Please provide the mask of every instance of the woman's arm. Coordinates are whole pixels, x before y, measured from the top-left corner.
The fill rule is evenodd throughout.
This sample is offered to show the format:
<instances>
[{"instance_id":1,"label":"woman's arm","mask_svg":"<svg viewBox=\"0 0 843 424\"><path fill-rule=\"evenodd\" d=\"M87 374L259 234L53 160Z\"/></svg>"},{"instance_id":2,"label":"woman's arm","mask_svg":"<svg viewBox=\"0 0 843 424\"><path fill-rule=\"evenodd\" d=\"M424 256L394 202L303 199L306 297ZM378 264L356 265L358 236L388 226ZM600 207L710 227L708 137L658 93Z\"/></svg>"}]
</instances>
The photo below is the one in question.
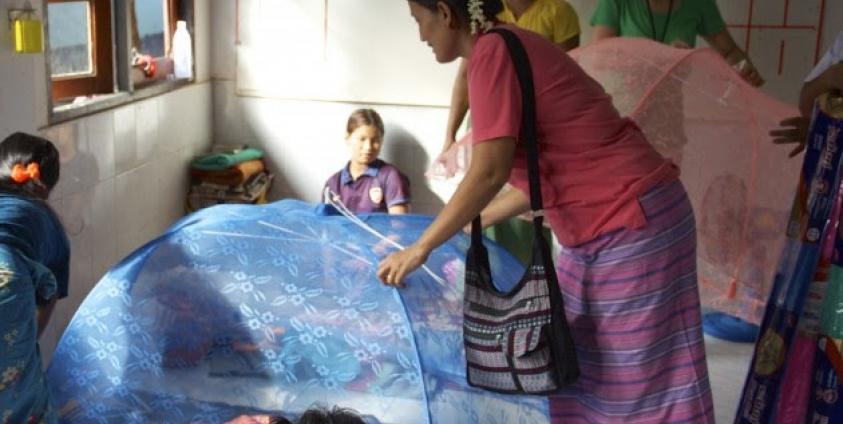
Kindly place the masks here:
<instances>
[{"instance_id":1,"label":"woman's arm","mask_svg":"<svg viewBox=\"0 0 843 424\"><path fill-rule=\"evenodd\" d=\"M754 86L759 86L763 85L764 81L751 61L744 51L739 48L730 34L727 29L726 29L711 35L703 36L707 43L715 50L732 66L739 66L738 71L742 78Z\"/></svg>"},{"instance_id":2,"label":"woman's arm","mask_svg":"<svg viewBox=\"0 0 843 424\"><path fill-rule=\"evenodd\" d=\"M446 131L446 137L442 151L448 150L456 141L456 135L469 108L467 73L467 60L461 60L452 90L451 102Z\"/></svg>"},{"instance_id":3,"label":"woman's arm","mask_svg":"<svg viewBox=\"0 0 843 424\"><path fill-rule=\"evenodd\" d=\"M816 78L803 84L800 94L799 107L802 116L810 118L814 103L817 97L826 92L834 90L843 90L843 63L839 63L830 67Z\"/></svg>"},{"instance_id":4,"label":"woman's arm","mask_svg":"<svg viewBox=\"0 0 843 424\"><path fill-rule=\"evenodd\" d=\"M452 197L433 222L416 242L404 250L391 254L381 262L377 271L378 278L387 285L402 286L403 278L424 263L432 250L442 244L459 231L487 206L507 181L511 172L512 162L516 144L514 138L506 137L483 142L473 146L471 163L465 176Z\"/></svg>"},{"instance_id":5,"label":"woman's arm","mask_svg":"<svg viewBox=\"0 0 843 424\"><path fill-rule=\"evenodd\" d=\"M530 210L530 200L520 190L510 187L504 193L494 198L488 206L481 212L481 222L484 228L494 225L512 217L517 216Z\"/></svg>"},{"instance_id":6,"label":"woman's arm","mask_svg":"<svg viewBox=\"0 0 843 424\"><path fill-rule=\"evenodd\" d=\"M603 25L594 25L593 30L592 37L593 41L599 41L607 38L618 37L618 32L614 27Z\"/></svg>"}]
</instances>

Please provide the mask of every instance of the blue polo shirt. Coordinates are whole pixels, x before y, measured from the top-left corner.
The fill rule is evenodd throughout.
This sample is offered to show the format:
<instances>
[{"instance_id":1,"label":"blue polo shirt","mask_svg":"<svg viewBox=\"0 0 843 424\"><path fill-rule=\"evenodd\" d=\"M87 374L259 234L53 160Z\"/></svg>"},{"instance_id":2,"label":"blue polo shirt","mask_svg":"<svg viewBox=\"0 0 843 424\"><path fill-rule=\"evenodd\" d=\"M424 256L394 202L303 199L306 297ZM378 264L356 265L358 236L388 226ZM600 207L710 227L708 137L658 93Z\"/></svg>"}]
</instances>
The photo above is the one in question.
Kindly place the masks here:
<instances>
[{"instance_id":1,"label":"blue polo shirt","mask_svg":"<svg viewBox=\"0 0 843 424\"><path fill-rule=\"evenodd\" d=\"M325 184L343 203L348 209L355 213L388 212L389 207L410 203L409 179L394 166L379 159L371 164L364 173L359 176L356 180L352 179L349 169L349 164L329 178Z\"/></svg>"}]
</instances>

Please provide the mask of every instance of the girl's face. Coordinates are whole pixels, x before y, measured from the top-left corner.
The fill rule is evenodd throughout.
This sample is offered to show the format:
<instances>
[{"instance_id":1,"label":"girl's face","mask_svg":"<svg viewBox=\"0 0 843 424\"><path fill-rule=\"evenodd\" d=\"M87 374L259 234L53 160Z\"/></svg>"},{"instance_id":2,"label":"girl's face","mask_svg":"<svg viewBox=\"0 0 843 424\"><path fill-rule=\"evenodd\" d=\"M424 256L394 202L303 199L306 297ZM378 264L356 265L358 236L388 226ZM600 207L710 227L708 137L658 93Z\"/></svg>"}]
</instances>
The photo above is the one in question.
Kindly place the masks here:
<instances>
[{"instance_id":1,"label":"girl's face","mask_svg":"<svg viewBox=\"0 0 843 424\"><path fill-rule=\"evenodd\" d=\"M350 150L352 162L358 165L369 165L377 159L382 145L382 136L377 127L370 125L363 125L358 127L346 137L346 142Z\"/></svg>"},{"instance_id":2,"label":"girl's face","mask_svg":"<svg viewBox=\"0 0 843 424\"><path fill-rule=\"evenodd\" d=\"M461 33L459 29L458 19L444 2L438 2L436 11L424 7L413 1L408 1L411 13L418 25L420 39L432 48L437 61L441 63L451 62L460 56L459 48L459 41Z\"/></svg>"}]
</instances>

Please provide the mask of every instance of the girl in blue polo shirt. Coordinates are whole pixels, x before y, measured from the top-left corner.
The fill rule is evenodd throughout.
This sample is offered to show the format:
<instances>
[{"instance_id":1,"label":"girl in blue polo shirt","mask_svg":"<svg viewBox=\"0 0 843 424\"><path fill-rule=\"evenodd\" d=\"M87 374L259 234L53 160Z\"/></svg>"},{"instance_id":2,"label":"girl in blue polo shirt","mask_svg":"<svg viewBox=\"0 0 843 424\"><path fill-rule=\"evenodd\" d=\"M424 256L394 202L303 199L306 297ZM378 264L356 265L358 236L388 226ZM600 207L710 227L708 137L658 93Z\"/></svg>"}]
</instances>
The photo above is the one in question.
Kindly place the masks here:
<instances>
[{"instance_id":1,"label":"girl in blue polo shirt","mask_svg":"<svg viewBox=\"0 0 843 424\"><path fill-rule=\"evenodd\" d=\"M346 143L349 149L351 158L345 167L330 177L325 184L336 200L340 201L350 210L355 213L387 212L391 214L403 214L409 212L410 204L409 180L396 167L379 159L378 156L383 143L384 127L381 117L372 109L358 109L351 114L347 122Z\"/></svg>"}]
</instances>

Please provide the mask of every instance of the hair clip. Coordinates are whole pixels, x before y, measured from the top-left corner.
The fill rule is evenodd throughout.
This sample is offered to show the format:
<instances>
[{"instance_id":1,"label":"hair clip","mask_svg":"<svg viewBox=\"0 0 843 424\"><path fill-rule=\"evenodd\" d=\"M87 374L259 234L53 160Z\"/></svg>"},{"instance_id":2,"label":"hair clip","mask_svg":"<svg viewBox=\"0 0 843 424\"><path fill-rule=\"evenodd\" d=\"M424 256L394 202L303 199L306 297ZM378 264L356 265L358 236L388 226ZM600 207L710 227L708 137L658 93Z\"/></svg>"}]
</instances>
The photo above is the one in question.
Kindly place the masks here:
<instances>
[{"instance_id":1,"label":"hair clip","mask_svg":"<svg viewBox=\"0 0 843 424\"><path fill-rule=\"evenodd\" d=\"M492 22L488 21L483 10L483 0L468 0L468 10L470 18L470 27L472 35L476 35L481 32L484 33L493 27Z\"/></svg>"},{"instance_id":2,"label":"hair clip","mask_svg":"<svg viewBox=\"0 0 843 424\"><path fill-rule=\"evenodd\" d=\"M11 178L15 183L22 184L30 180L40 180L40 165L36 162L31 162L25 167L19 163L15 164L12 169Z\"/></svg>"}]
</instances>

